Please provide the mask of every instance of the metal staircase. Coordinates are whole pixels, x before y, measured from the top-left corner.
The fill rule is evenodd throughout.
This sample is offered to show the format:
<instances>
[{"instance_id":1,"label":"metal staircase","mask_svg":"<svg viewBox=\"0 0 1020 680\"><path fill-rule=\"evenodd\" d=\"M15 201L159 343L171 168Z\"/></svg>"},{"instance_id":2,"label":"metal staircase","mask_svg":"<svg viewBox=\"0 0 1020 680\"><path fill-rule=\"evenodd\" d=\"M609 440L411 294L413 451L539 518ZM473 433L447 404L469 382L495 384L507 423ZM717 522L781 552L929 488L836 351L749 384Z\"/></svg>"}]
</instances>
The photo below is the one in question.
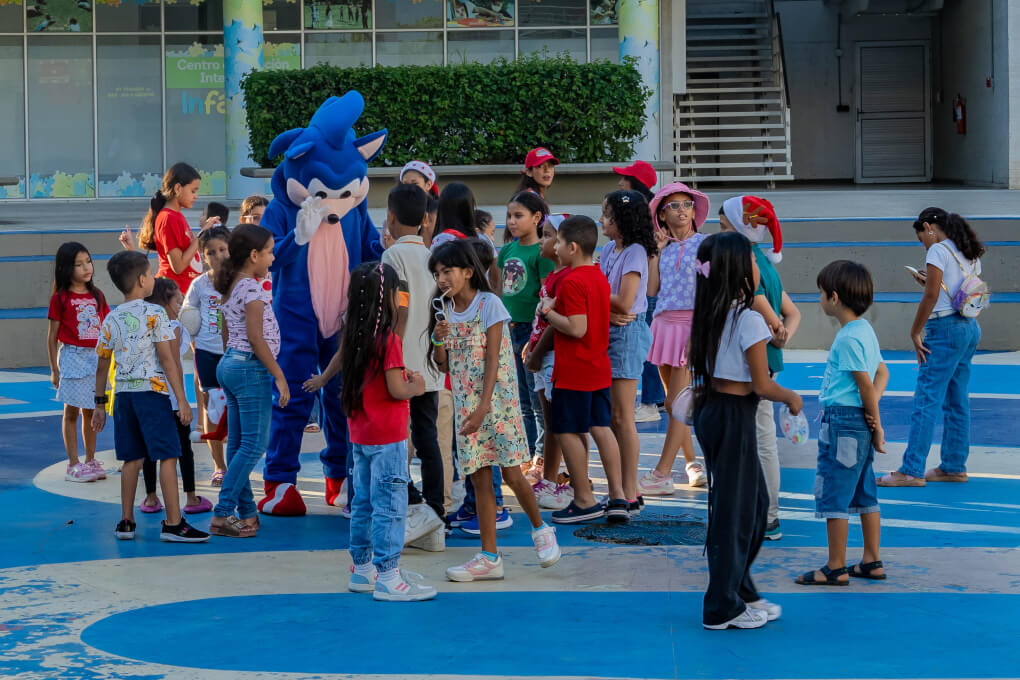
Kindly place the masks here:
<instances>
[{"instance_id":1,"label":"metal staircase","mask_svg":"<svg viewBox=\"0 0 1020 680\"><path fill-rule=\"evenodd\" d=\"M688 0L686 39L687 69L687 93L674 95L674 130L676 173L678 179L693 185L703 182L763 183L774 189L776 181L794 180L790 151L790 114L783 59L781 25L770 0L750 0L743 2L721 2L713 0Z\"/></svg>"}]
</instances>

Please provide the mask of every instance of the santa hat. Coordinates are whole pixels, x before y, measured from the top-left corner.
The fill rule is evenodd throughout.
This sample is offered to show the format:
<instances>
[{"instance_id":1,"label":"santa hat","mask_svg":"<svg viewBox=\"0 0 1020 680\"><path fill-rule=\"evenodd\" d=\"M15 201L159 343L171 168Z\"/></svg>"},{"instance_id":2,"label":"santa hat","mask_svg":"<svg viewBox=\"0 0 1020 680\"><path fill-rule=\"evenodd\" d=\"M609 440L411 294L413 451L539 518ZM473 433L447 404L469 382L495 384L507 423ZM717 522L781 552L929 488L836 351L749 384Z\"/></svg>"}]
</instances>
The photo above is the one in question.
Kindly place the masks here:
<instances>
[{"instance_id":1,"label":"santa hat","mask_svg":"<svg viewBox=\"0 0 1020 680\"><path fill-rule=\"evenodd\" d=\"M403 176L409 171L415 171L421 174L427 179L433 183L430 192L437 198L439 194L439 190L436 173L430 165L422 161L412 160L404 165L399 174L399 181L403 181Z\"/></svg>"},{"instance_id":2,"label":"santa hat","mask_svg":"<svg viewBox=\"0 0 1020 680\"><path fill-rule=\"evenodd\" d=\"M781 227L772 204L767 200L759 197L747 195L734 197L726 200L723 204L723 213L736 230L744 235L754 243L758 243L764 238L766 230L772 235L772 250L766 250L765 254L772 263L777 264L782 260L782 238Z\"/></svg>"}]
</instances>

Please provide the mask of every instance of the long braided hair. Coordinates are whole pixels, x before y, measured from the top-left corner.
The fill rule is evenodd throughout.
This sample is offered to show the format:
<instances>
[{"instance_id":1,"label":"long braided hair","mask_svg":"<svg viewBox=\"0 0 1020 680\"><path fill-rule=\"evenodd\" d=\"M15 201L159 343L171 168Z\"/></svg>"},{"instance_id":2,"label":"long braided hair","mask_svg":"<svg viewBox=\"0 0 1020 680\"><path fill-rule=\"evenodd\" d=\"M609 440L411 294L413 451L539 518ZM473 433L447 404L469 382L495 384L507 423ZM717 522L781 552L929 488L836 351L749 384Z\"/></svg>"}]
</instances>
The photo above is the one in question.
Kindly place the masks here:
<instances>
[{"instance_id":1,"label":"long braided hair","mask_svg":"<svg viewBox=\"0 0 1020 680\"><path fill-rule=\"evenodd\" d=\"M348 305L340 343L342 376L341 405L348 416L363 409L361 394L365 383L372 378L382 365L390 335L394 330L396 319L395 296L399 286L399 279L395 270L389 265L377 261L360 264L351 274L348 293Z\"/></svg>"}]
</instances>

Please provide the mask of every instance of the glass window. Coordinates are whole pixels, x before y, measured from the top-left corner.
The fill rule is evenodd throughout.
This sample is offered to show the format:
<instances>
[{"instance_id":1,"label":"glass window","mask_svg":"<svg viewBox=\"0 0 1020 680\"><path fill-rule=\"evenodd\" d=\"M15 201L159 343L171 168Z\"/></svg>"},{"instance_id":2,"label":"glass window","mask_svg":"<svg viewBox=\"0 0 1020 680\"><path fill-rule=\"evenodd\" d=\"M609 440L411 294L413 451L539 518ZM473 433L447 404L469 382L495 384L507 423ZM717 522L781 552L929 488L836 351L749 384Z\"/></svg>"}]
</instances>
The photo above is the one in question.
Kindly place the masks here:
<instances>
[{"instance_id":1,"label":"glass window","mask_svg":"<svg viewBox=\"0 0 1020 680\"><path fill-rule=\"evenodd\" d=\"M223 31L223 0L164 0L165 31Z\"/></svg>"},{"instance_id":2,"label":"glass window","mask_svg":"<svg viewBox=\"0 0 1020 680\"><path fill-rule=\"evenodd\" d=\"M24 29L24 18L25 12L23 0L0 0L0 33L21 33Z\"/></svg>"},{"instance_id":3,"label":"glass window","mask_svg":"<svg viewBox=\"0 0 1020 680\"><path fill-rule=\"evenodd\" d=\"M618 23L617 12L617 0L589 0L590 14L590 25L614 25Z\"/></svg>"},{"instance_id":4,"label":"glass window","mask_svg":"<svg viewBox=\"0 0 1020 680\"><path fill-rule=\"evenodd\" d=\"M518 0L519 17L521 26L585 26L588 0Z\"/></svg>"},{"instance_id":5,"label":"glass window","mask_svg":"<svg viewBox=\"0 0 1020 680\"><path fill-rule=\"evenodd\" d=\"M161 27L161 9L159 0L96 0L94 4L97 31L110 32L159 31Z\"/></svg>"},{"instance_id":6,"label":"glass window","mask_svg":"<svg viewBox=\"0 0 1020 680\"><path fill-rule=\"evenodd\" d=\"M345 29L352 30L372 28L372 0L307 0L304 4L304 25L306 29Z\"/></svg>"},{"instance_id":7,"label":"glass window","mask_svg":"<svg viewBox=\"0 0 1020 680\"><path fill-rule=\"evenodd\" d=\"M443 65L443 47L442 32L421 32L376 33L376 64L386 66L411 65Z\"/></svg>"},{"instance_id":8,"label":"glass window","mask_svg":"<svg viewBox=\"0 0 1020 680\"><path fill-rule=\"evenodd\" d=\"M583 63L587 61L586 30L520 30L519 35L519 51L520 55L545 52L550 56L555 56L565 52L573 59L578 62Z\"/></svg>"},{"instance_id":9,"label":"glass window","mask_svg":"<svg viewBox=\"0 0 1020 680\"><path fill-rule=\"evenodd\" d=\"M610 28L594 28L590 30L591 53L591 60L606 59L613 63L619 63L619 44L618 29L614 27Z\"/></svg>"},{"instance_id":10,"label":"glass window","mask_svg":"<svg viewBox=\"0 0 1020 680\"><path fill-rule=\"evenodd\" d=\"M449 33L447 47L449 64L459 64L467 62L489 63L500 57L510 60L514 59L514 36L513 31L478 31L458 31Z\"/></svg>"},{"instance_id":11,"label":"glass window","mask_svg":"<svg viewBox=\"0 0 1020 680\"><path fill-rule=\"evenodd\" d=\"M93 21L90 0L84 0L77 2L73 0L53 0L38 2L30 0L26 6L26 23L28 32L91 32L93 28ZM14 6L21 5L17 1Z\"/></svg>"},{"instance_id":12,"label":"glass window","mask_svg":"<svg viewBox=\"0 0 1020 680\"><path fill-rule=\"evenodd\" d=\"M222 36L168 36L166 38L166 165L184 160L194 166L201 174L200 193L204 195L224 195L226 191L226 177L225 120L226 102L223 88L224 84Z\"/></svg>"},{"instance_id":13,"label":"glass window","mask_svg":"<svg viewBox=\"0 0 1020 680\"><path fill-rule=\"evenodd\" d=\"M63 36L30 36L28 47L29 150L31 173L29 191L32 197L94 197L94 184L92 70L92 53L91 38Z\"/></svg>"},{"instance_id":14,"label":"glass window","mask_svg":"<svg viewBox=\"0 0 1020 680\"><path fill-rule=\"evenodd\" d=\"M22 37L17 37L0 37L0 92L5 93L0 99L0 120L4 121L5 134L0 135L0 176L14 176L20 179L19 185L0 186L0 198L21 198L25 196L25 153L24 70Z\"/></svg>"},{"instance_id":15,"label":"glass window","mask_svg":"<svg viewBox=\"0 0 1020 680\"><path fill-rule=\"evenodd\" d=\"M158 36L98 36L96 49L97 69L98 193L99 197L118 196L151 196L159 186L162 174L162 114L160 68L160 45Z\"/></svg>"},{"instance_id":16,"label":"glass window","mask_svg":"<svg viewBox=\"0 0 1020 680\"><path fill-rule=\"evenodd\" d=\"M301 28L301 3L297 0L263 0L263 27L264 31L281 30L296 30Z\"/></svg>"},{"instance_id":17,"label":"glass window","mask_svg":"<svg viewBox=\"0 0 1020 680\"><path fill-rule=\"evenodd\" d=\"M501 27L514 26L515 8L515 0L447 0L447 23L449 27L456 28Z\"/></svg>"},{"instance_id":18,"label":"glass window","mask_svg":"<svg viewBox=\"0 0 1020 680\"><path fill-rule=\"evenodd\" d=\"M312 66L319 63L324 63L339 67L372 66L372 37L370 33L312 33L305 35L305 66Z\"/></svg>"},{"instance_id":19,"label":"glass window","mask_svg":"<svg viewBox=\"0 0 1020 680\"><path fill-rule=\"evenodd\" d=\"M376 18L376 28L434 28L442 26L442 10L444 0L376 0L375 9L377 13Z\"/></svg>"},{"instance_id":20,"label":"glass window","mask_svg":"<svg viewBox=\"0 0 1020 680\"><path fill-rule=\"evenodd\" d=\"M266 42L264 46L264 68L268 70L295 70L301 68L300 49L300 34L271 34L266 36Z\"/></svg>"}]
</instances>

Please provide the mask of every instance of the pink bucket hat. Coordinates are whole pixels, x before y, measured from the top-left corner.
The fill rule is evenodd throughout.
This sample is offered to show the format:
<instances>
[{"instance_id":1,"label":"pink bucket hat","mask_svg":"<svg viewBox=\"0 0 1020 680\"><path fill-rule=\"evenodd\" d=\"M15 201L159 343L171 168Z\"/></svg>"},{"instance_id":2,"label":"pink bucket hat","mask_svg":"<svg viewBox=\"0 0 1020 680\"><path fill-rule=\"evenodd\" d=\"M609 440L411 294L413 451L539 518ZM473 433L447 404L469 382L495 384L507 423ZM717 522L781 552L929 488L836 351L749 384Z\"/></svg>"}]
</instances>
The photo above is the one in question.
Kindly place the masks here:
<instances>
[{"instance_id":1,"label":"pink bucket hat","mask_svg":"<svg viewBox=\"0 0 1020 680\"><path fill-rule=\"evenodd\" d=\"M657 191L650 203L651 216L654 228L658 231L664 230L658 220L658 209L661 202L670 195L678 193L684 193L690 195L694 203L694 217L693 222L695 230L699 229L707 218L710 207L710 201L707 195L699 191L692 189L682 182L675 182L664 186Z\"/></svg>"}]
</instances>

